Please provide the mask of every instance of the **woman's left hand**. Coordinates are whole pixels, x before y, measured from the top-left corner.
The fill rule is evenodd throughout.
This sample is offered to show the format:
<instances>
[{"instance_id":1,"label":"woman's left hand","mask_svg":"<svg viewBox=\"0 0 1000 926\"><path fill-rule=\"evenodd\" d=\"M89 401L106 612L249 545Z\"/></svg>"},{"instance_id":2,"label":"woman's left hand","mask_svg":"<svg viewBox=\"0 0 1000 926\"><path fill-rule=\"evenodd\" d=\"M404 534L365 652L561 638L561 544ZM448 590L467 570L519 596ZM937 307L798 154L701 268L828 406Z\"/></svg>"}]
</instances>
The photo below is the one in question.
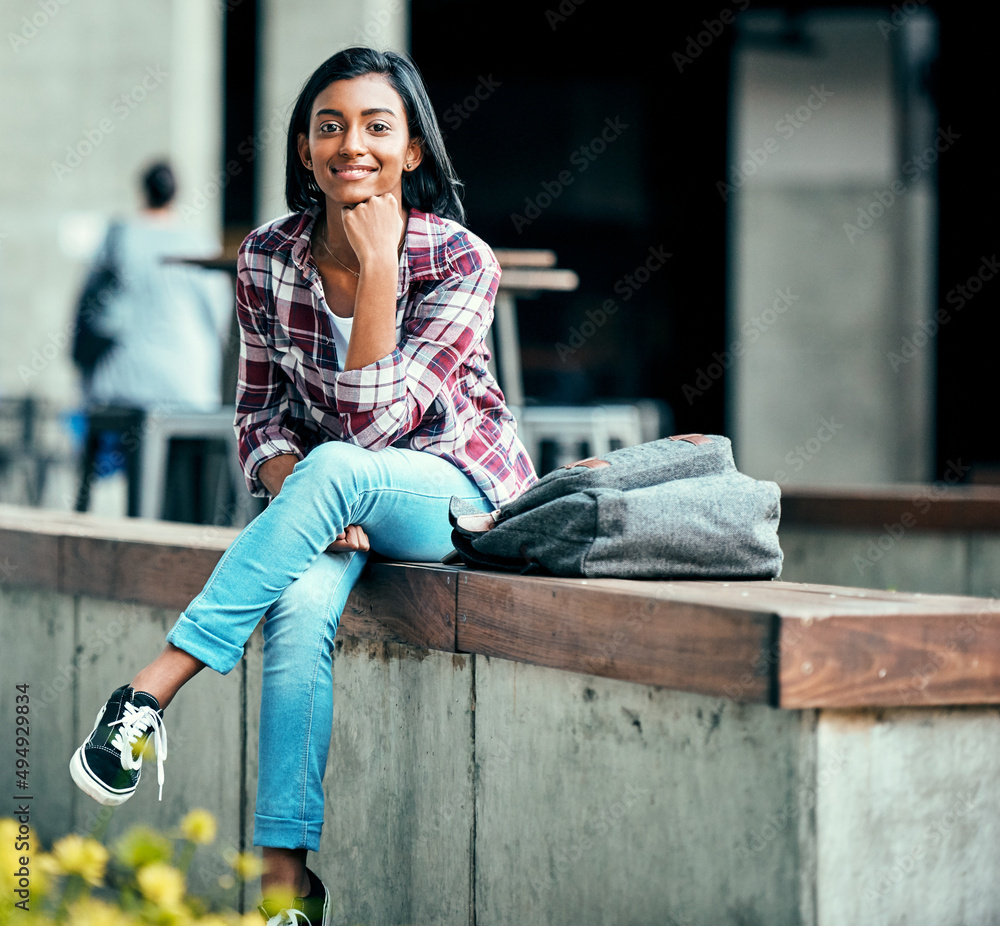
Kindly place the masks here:
<instances>
[{"instance_id":1,"label":"woman's left hand","mask_svg":"<svg viewBox=\"0 0 1000 926\"><path fill-rule=\"evenodd\" d=\"M331 552L358 551L370 551L370 544L367 535L359 525L349 525L330 545L327 550Z\"/></svg>"}]
</instances>

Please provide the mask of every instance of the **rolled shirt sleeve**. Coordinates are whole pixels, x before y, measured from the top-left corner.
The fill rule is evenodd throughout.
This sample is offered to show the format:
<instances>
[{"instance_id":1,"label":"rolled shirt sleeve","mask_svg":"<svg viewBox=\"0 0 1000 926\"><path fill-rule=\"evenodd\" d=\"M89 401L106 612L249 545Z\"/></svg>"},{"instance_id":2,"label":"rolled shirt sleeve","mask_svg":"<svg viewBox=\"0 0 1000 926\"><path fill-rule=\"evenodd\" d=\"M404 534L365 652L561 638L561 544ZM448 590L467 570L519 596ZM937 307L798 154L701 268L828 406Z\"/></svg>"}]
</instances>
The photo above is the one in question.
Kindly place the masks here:
<instances>
[{"instance_id":1,"label":"rolled shirt sleeve","mask_svg":"<svg viewBox=\"0 0 1000 926\"><path fill-rule=\"evenodd\" d=\"M245 249L241 248L238 261L237 284L237 311L240 329L240 353L236 400L236 426L239 456L249 491L256 496L265 496L269 494L258 476L259 467L268 460L281 455L291 454L301 459L307 451L290 412L287 380L279 366L273 362L273 351L269 343L268 318L261 301L261 289L254 284L253 274L247 264Z\"/></svg>"}]
</instances>

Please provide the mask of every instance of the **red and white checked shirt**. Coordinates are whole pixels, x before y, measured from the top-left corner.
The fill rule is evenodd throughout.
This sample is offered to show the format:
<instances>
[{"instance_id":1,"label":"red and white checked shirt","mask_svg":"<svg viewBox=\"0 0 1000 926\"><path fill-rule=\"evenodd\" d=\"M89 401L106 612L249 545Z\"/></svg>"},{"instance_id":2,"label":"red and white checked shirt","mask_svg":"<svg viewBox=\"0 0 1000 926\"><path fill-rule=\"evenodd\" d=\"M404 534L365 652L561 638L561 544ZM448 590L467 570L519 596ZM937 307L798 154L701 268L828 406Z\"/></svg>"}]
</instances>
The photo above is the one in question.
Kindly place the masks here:
<instances>
[{"instance_id":1,"label":"red and white checked shirt","mask_svg":"<svg viewBox=\"0 0 1000 926\"><path fill-rule=\"evenodd\" d=\"M491 320L501 269L487 245L455 222L411 209L399 269L396 318L397 346L392 353L358 370L339 372L330 312L311 253L310 237L319 208L287 216L255 230L241 245L238 262L237 311L242 332L236 420L240 457L251 493L260 496L268 494L257 474L262 462L285 453L303 457L319 443L341 439L376 451L394 445L432 453L448 460L467 474L497 507L515 497L536 480L534 469L516 434L516 424L487 365L489 354L484 342Z\"/></svg>"}]
</instances>

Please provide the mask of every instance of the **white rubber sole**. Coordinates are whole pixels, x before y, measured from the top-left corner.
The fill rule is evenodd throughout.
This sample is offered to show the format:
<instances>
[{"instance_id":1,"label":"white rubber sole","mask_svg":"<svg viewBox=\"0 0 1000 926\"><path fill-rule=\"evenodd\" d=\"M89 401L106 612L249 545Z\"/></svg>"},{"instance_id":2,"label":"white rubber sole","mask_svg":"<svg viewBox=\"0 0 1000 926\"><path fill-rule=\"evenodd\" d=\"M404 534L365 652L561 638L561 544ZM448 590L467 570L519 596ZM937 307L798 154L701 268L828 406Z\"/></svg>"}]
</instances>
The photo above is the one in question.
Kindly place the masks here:
<instances>
[{"instance_id":1,"label":"white rubber sole","mask_svg":"<svg viewBox=\"0 0 1000 926\"><path fill-rule=\"evenodd\" d=\"M107 806L117 806L127 801L135 792L135 788L122 791L110 788L92 772L86 762L84 751L84 746L80 746L72 756L69 766L71 776L75 784L86 794L101 804Z\"/></svg>"}]
</instances>

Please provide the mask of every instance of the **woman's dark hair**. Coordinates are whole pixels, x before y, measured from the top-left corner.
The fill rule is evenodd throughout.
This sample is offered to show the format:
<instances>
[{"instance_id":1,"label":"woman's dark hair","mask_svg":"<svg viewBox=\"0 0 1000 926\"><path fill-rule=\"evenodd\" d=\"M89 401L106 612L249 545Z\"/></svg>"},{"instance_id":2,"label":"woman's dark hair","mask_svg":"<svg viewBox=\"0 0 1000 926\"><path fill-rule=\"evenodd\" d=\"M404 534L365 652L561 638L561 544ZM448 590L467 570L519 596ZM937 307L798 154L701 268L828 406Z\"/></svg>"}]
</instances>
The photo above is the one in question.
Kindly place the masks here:
<instances>
[{"instance_id":1,"label":"woman's dark hair","mask_svg":"<svg viewBox=\"0 0 1000 926\"><path fill-rule=\"evenodd\" d=\"M176 194L177 186L174 174L169 164L165 162L159 162L150 166L142 176L143 191L148 207L153 208L160 208L170 203Z\"/></svg>"},{"instance_id":2,"label":"woman's dark hair","mask_svg":"<svg viewBox=\"0 0 1000 926\"><path fill-rule=\"evenodd\" d=\"M301 162L298 152L298 134L308 135L312 107L318 95L331 83L371 74L383 74L402 99L406 111L410 138L421 140L422 160L415 170L402 174L402 193L406 205L460 222L466 221L459 194L462 185L455 172L445 148L443 139L422 78L416 66L408 57L392 51L380 51L366 47L350 47L339 52L320 65L303 87L291 115L287 139L285 196L289 209L298 212L325 201L312 173Z\"/></svg>"}]
</instances>

